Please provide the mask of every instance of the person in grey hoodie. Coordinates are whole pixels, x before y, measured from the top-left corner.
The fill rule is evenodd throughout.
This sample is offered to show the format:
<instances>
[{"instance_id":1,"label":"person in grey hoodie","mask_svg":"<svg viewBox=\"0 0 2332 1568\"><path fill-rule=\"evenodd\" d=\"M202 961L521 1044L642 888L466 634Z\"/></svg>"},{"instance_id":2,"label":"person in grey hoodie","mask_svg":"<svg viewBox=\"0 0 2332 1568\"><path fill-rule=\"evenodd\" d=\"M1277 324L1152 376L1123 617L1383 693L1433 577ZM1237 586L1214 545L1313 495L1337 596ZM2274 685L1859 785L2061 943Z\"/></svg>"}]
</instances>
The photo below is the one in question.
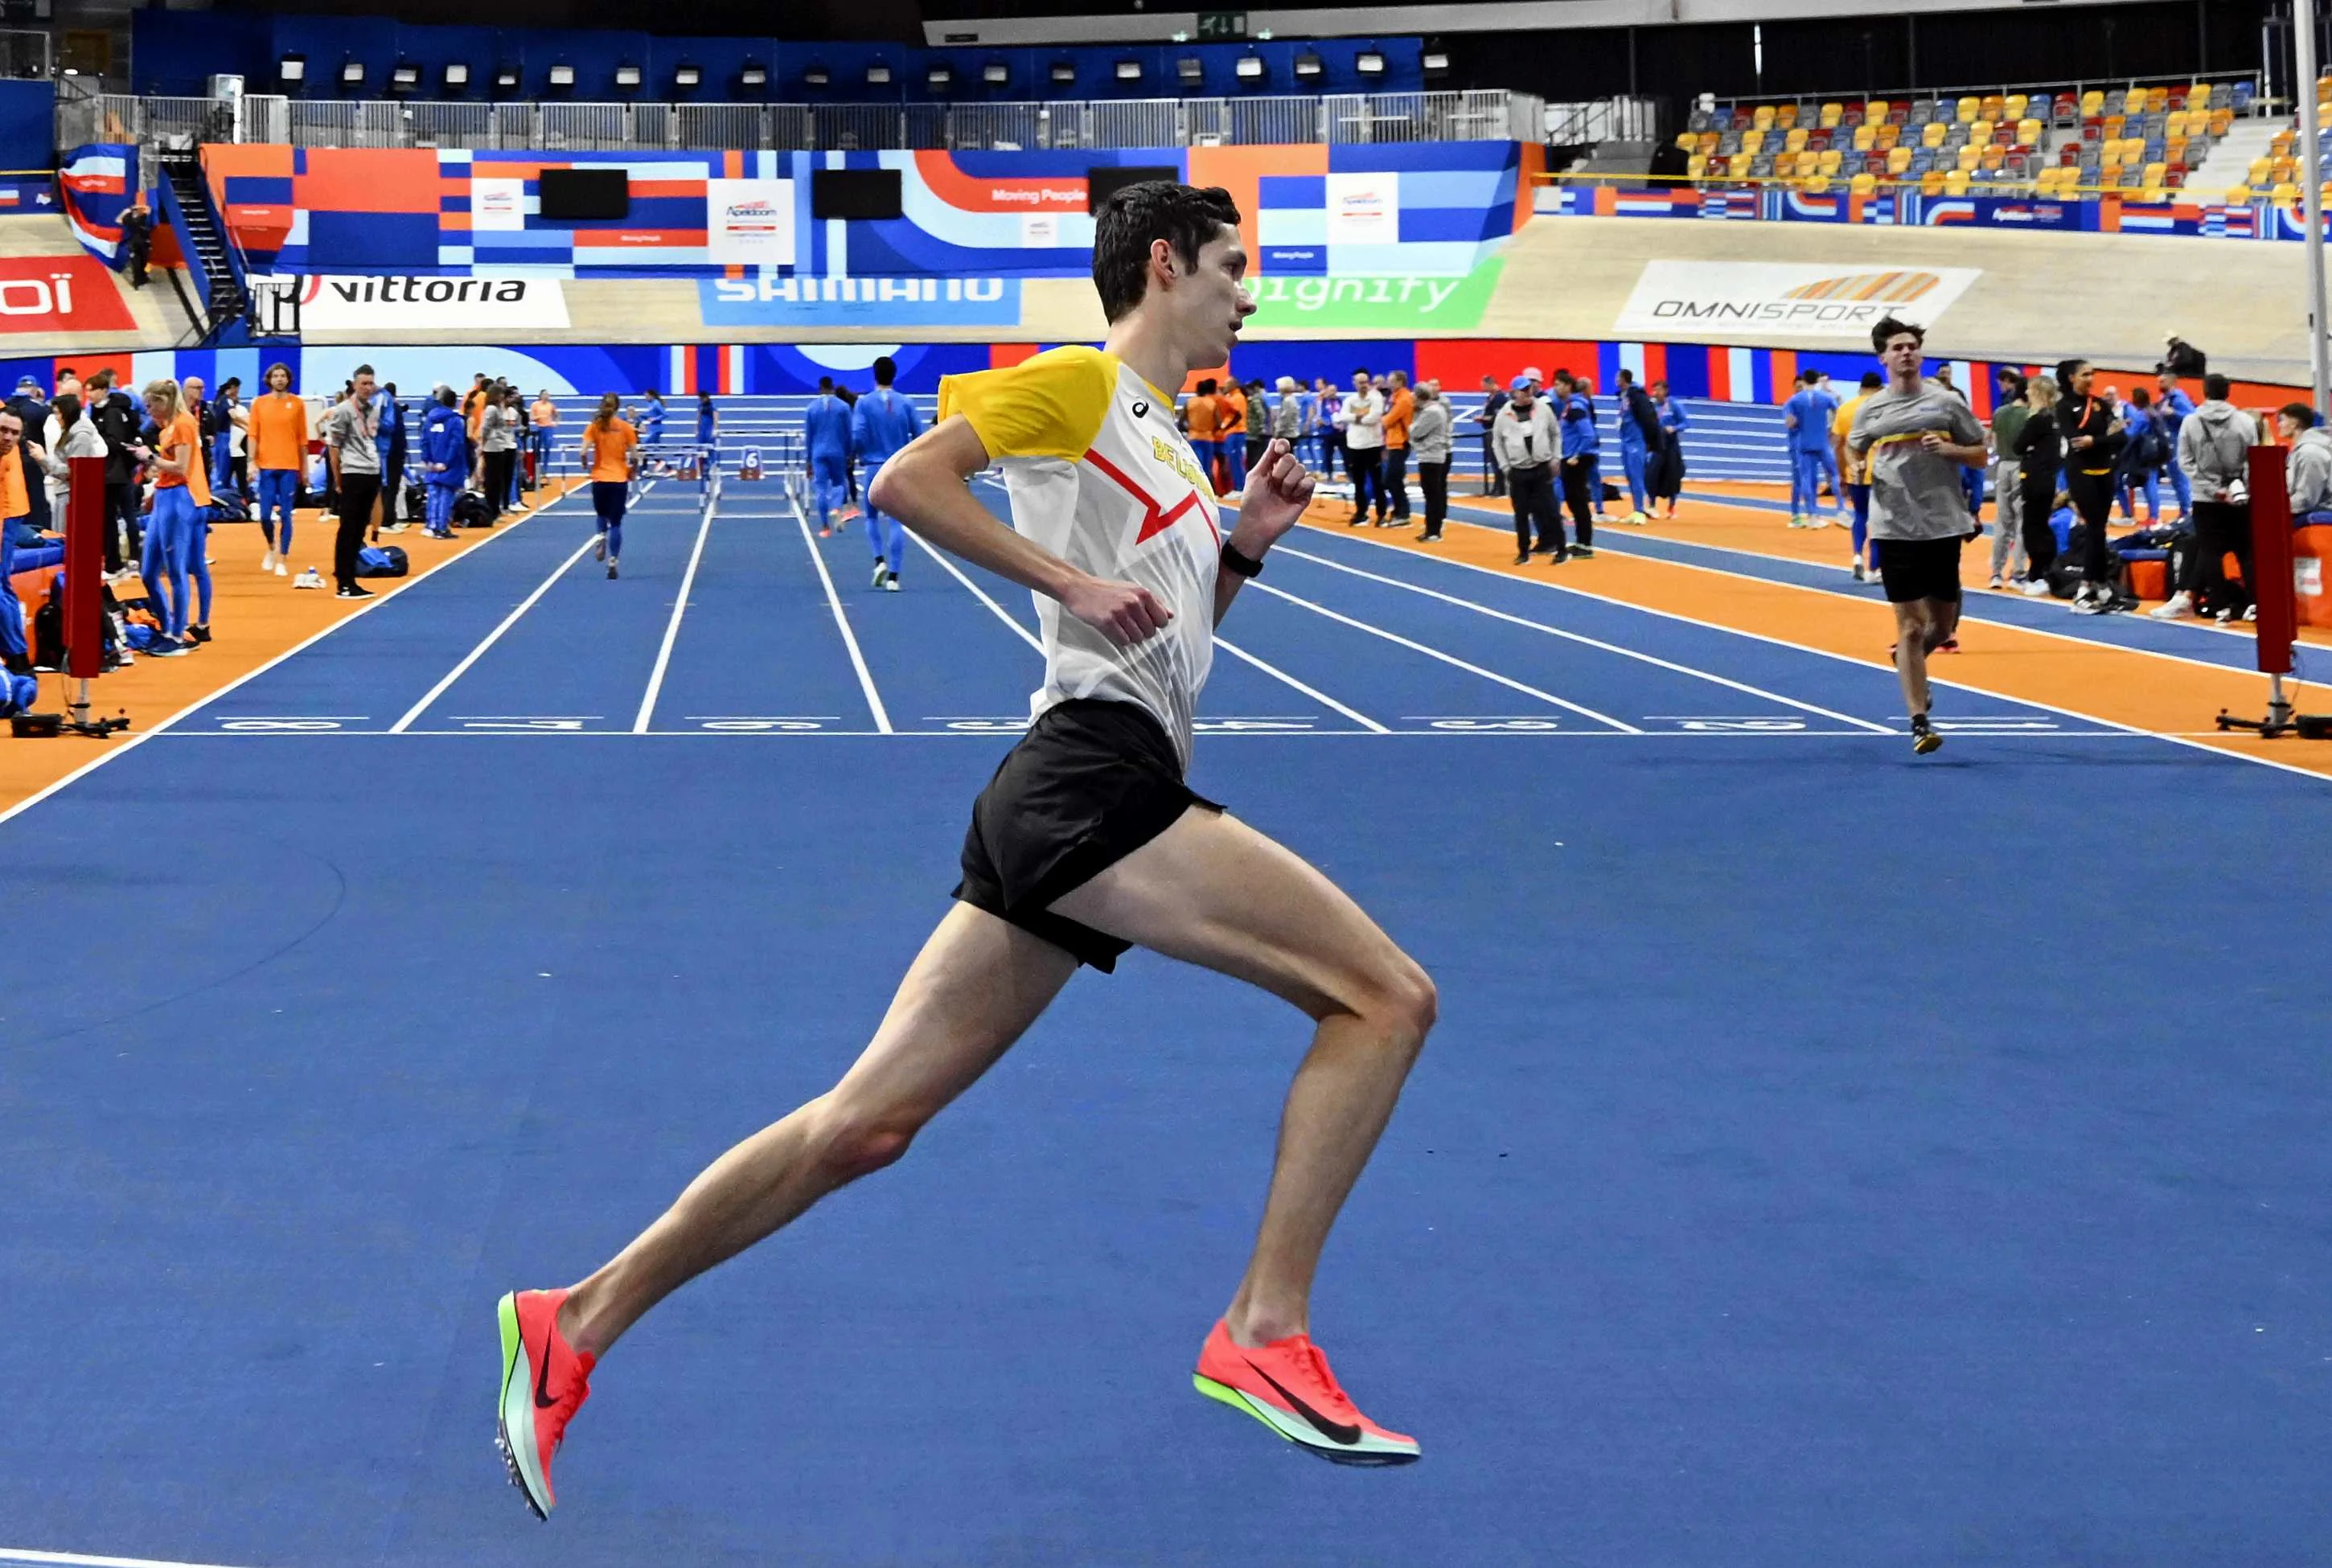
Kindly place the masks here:
<instances>
[{"instance_id":1,"label":"person in grey hoodie","mask_svg":"<svg viewBox=\"0 0 2332 1568\"><path fill-rule=\"evenodd\" d=\"M1424 499L1424 524L1419 538L1429 541L1440 540L1447 512L1448 473L1451 461L1450 415L1448 403L1441 397L1438 380L1420 380L1415 390L1415 408L1410 429L1410 444Z\"/></svg>"},{"instance_id":2,"label":"person in grey hoodie","mask_svg":"<svg viewBox=\"0 0 2332 1568\"><path fill-rule=\"evenodd\" d=\"M2239 592L2224 581L2222 557L2231 552L2237 556L2246 585L2252 574L2247 463L2256 432L2251 418L2228 401L2230 385L2227 377L2214 373L2204 377L2205 400L2181 425L2175 460L2193 489L2195 539L2182 581L2169 601L2152 613L2156 618L2171 618L2204 608L2215 610L2221 619L2230 619L2248 603L2248 592Z\"/></svg>"},{"instance_id":3,"label":"person in grey hoodie","mask_svg":"<svg viewBox=\"0 0 2332 1568\"><path fill-rule=\"evenodd\" d=\"M2332 512L2332 433L2318 425L2313 408L2308 404L2295 402L2281 407L2276 415L2279 434L2289 447L2286 468L2289 509L2296 522L2311 512Z\"/></svg>"}]
</instances>

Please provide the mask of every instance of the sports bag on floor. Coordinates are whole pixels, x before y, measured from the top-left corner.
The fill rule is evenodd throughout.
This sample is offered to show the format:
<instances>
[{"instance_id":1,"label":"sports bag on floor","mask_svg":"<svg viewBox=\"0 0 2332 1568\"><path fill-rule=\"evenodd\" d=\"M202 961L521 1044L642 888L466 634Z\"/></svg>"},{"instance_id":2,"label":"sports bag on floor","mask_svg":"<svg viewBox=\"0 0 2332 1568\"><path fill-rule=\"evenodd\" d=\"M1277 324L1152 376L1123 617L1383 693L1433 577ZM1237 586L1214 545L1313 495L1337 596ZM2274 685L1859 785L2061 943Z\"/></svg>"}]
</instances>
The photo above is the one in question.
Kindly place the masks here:
<instances>
[{"instance_id":1,"label":"sports bag on floor","mask_svg":"<svg viewBox=\"0 0 2332 1568\"><path fill-rule=\"evenodd\" d=\"M399 547L367 547L359 550L357 575L360 578L402 578L407 575L409 565L406 552Z\"/></svg>"}]
</instances>

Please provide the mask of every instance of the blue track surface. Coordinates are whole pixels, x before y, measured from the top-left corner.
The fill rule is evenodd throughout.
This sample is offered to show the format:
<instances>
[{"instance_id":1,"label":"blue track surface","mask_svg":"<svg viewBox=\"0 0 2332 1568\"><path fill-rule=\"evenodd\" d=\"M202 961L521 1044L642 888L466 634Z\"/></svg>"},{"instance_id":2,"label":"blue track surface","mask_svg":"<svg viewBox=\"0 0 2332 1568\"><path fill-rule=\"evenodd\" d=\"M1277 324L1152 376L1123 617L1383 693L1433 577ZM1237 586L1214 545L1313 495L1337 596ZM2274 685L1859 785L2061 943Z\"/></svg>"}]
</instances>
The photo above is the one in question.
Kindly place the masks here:
<instances>
[{"instance_id":1,"label":"blue track surface","mask_svg":"<svg viewBox=\"0 0 2332 1568\"><path fill-rule=\"evenodd\" d=\"M863 533L811 540L775 487L738 486L702 531L692 491L653 490L627 524L624 579L606 582L572 507L535 517L0 827L14 981L0 1002L0 1547L276 1568L355 1564L1802 1564L2320 1563L2332 1526L2324 1194L2332 1185L2320 961L2332 898L2292 853L2332 837L2332 789L2317 780L1993 698L1945 691L1951 745L1915 760L1887 672L1311 530L1295 534L1224 629L1255 660L1219 657L1194 783L1328 869L1438 976L1445 1018L1324 1261L1314 1324L1363 1408L1426 1443L1413 1469L1348 1472L1311 1462L1190 1391L1188 1369L1245 1261L1302 1020L1258 993L1144 956L1075 984L1027 1042L891 1171L670 1301L610 1359L559 1462L557 1519L530 1521L491 1449L496 1294L575 1277L617 1247L723 1146L828 1085L866 1038L951 887L967 808L1023 715L1037 657L997 613L918 550L898 595L870 592ZM967 568L1009 620L1034 626L1027 594ZM647 734L631 735L669 636Z\"/></svg>"}]
</instances>

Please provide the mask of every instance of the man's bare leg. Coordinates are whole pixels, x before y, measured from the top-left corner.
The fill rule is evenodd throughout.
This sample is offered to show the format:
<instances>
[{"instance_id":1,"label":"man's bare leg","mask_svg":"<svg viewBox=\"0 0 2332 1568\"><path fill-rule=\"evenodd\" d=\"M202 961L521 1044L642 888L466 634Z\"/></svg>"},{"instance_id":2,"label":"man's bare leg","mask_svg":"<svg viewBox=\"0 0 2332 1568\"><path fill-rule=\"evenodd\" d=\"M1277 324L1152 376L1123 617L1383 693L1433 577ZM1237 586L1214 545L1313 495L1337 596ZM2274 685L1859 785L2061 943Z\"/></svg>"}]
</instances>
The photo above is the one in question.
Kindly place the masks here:
<instances>
[{"instance_id":1,"label":"man's bare leg","mask_svg":"<svg viewBox=\"0 0 2332 1568\"><path fill-rule=\"evenodd\" d=\"M683 1285L785 1227L828 1192L900 1159L921 1127L970 1085L1015 1043L1055 998L1077 967L1068 953L984 912L958 903L944 917L911 967L873 1041L834 1089L734 1146L696 1178L669 1209L612 1260L573 1288L559 1314L559 1328L575 1350L597 1357L656 1303Z\"/></svg>"},{"instance_id":2,"label":"man's bare leg","mask_svg":"<svg viewBox=\"0 0 2332 1568\"><path fill-rule=\"evenodd\" d=\"M1916 718L1929 713L1931 700L1926 671L1927 656L1945 638L1933 614L1935 601L1921 599L1893 605L1897 628L1895 661L1908 714Z\"/></svg>"},{"instance_id":3,"label":"man's bare leg","mask_svg":"<svg viewBox=\"0 0 2332 1568\"><path fill-rule=\"evenodd\" d=\"M1341 889L1284 846L1233 818L1194 807L1162 836L1054 904L1055 912L1153 951L1254 983L1295 1004L1316 1020L1315 1035L1285 1101L1271 1188L1254 1254L1225 1317L1233 1342L1253 1348L1309 1329L1309 1293L1329 1229L1371 1152L1436 1015L1437 996L1430 980Z\"/></svg>"}]
</instances>

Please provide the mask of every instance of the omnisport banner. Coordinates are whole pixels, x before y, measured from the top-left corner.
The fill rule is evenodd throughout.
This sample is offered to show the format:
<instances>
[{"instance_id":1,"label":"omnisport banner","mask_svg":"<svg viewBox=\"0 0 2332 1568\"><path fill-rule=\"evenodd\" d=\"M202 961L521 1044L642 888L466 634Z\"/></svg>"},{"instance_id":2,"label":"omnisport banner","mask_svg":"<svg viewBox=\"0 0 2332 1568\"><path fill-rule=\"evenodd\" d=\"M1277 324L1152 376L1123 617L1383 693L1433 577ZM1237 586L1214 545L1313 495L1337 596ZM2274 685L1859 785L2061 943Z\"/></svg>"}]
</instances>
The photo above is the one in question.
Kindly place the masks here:
<instances>
[{"instance_id":1,"label":"omnisport banner","mask_svg":"<svg viewBox=\"0 0 2332 1568\"><path fill-rule=\"evenodd\" d=\"M1742 330L1866 340L1872 326L1888 316L1929 327L1982 275L1980 269L1945 267L1889 270L1849 265L1656 260L1649 262L1614 326L1620 335L1722 337Z\"/></svg>"}]
</instances>

